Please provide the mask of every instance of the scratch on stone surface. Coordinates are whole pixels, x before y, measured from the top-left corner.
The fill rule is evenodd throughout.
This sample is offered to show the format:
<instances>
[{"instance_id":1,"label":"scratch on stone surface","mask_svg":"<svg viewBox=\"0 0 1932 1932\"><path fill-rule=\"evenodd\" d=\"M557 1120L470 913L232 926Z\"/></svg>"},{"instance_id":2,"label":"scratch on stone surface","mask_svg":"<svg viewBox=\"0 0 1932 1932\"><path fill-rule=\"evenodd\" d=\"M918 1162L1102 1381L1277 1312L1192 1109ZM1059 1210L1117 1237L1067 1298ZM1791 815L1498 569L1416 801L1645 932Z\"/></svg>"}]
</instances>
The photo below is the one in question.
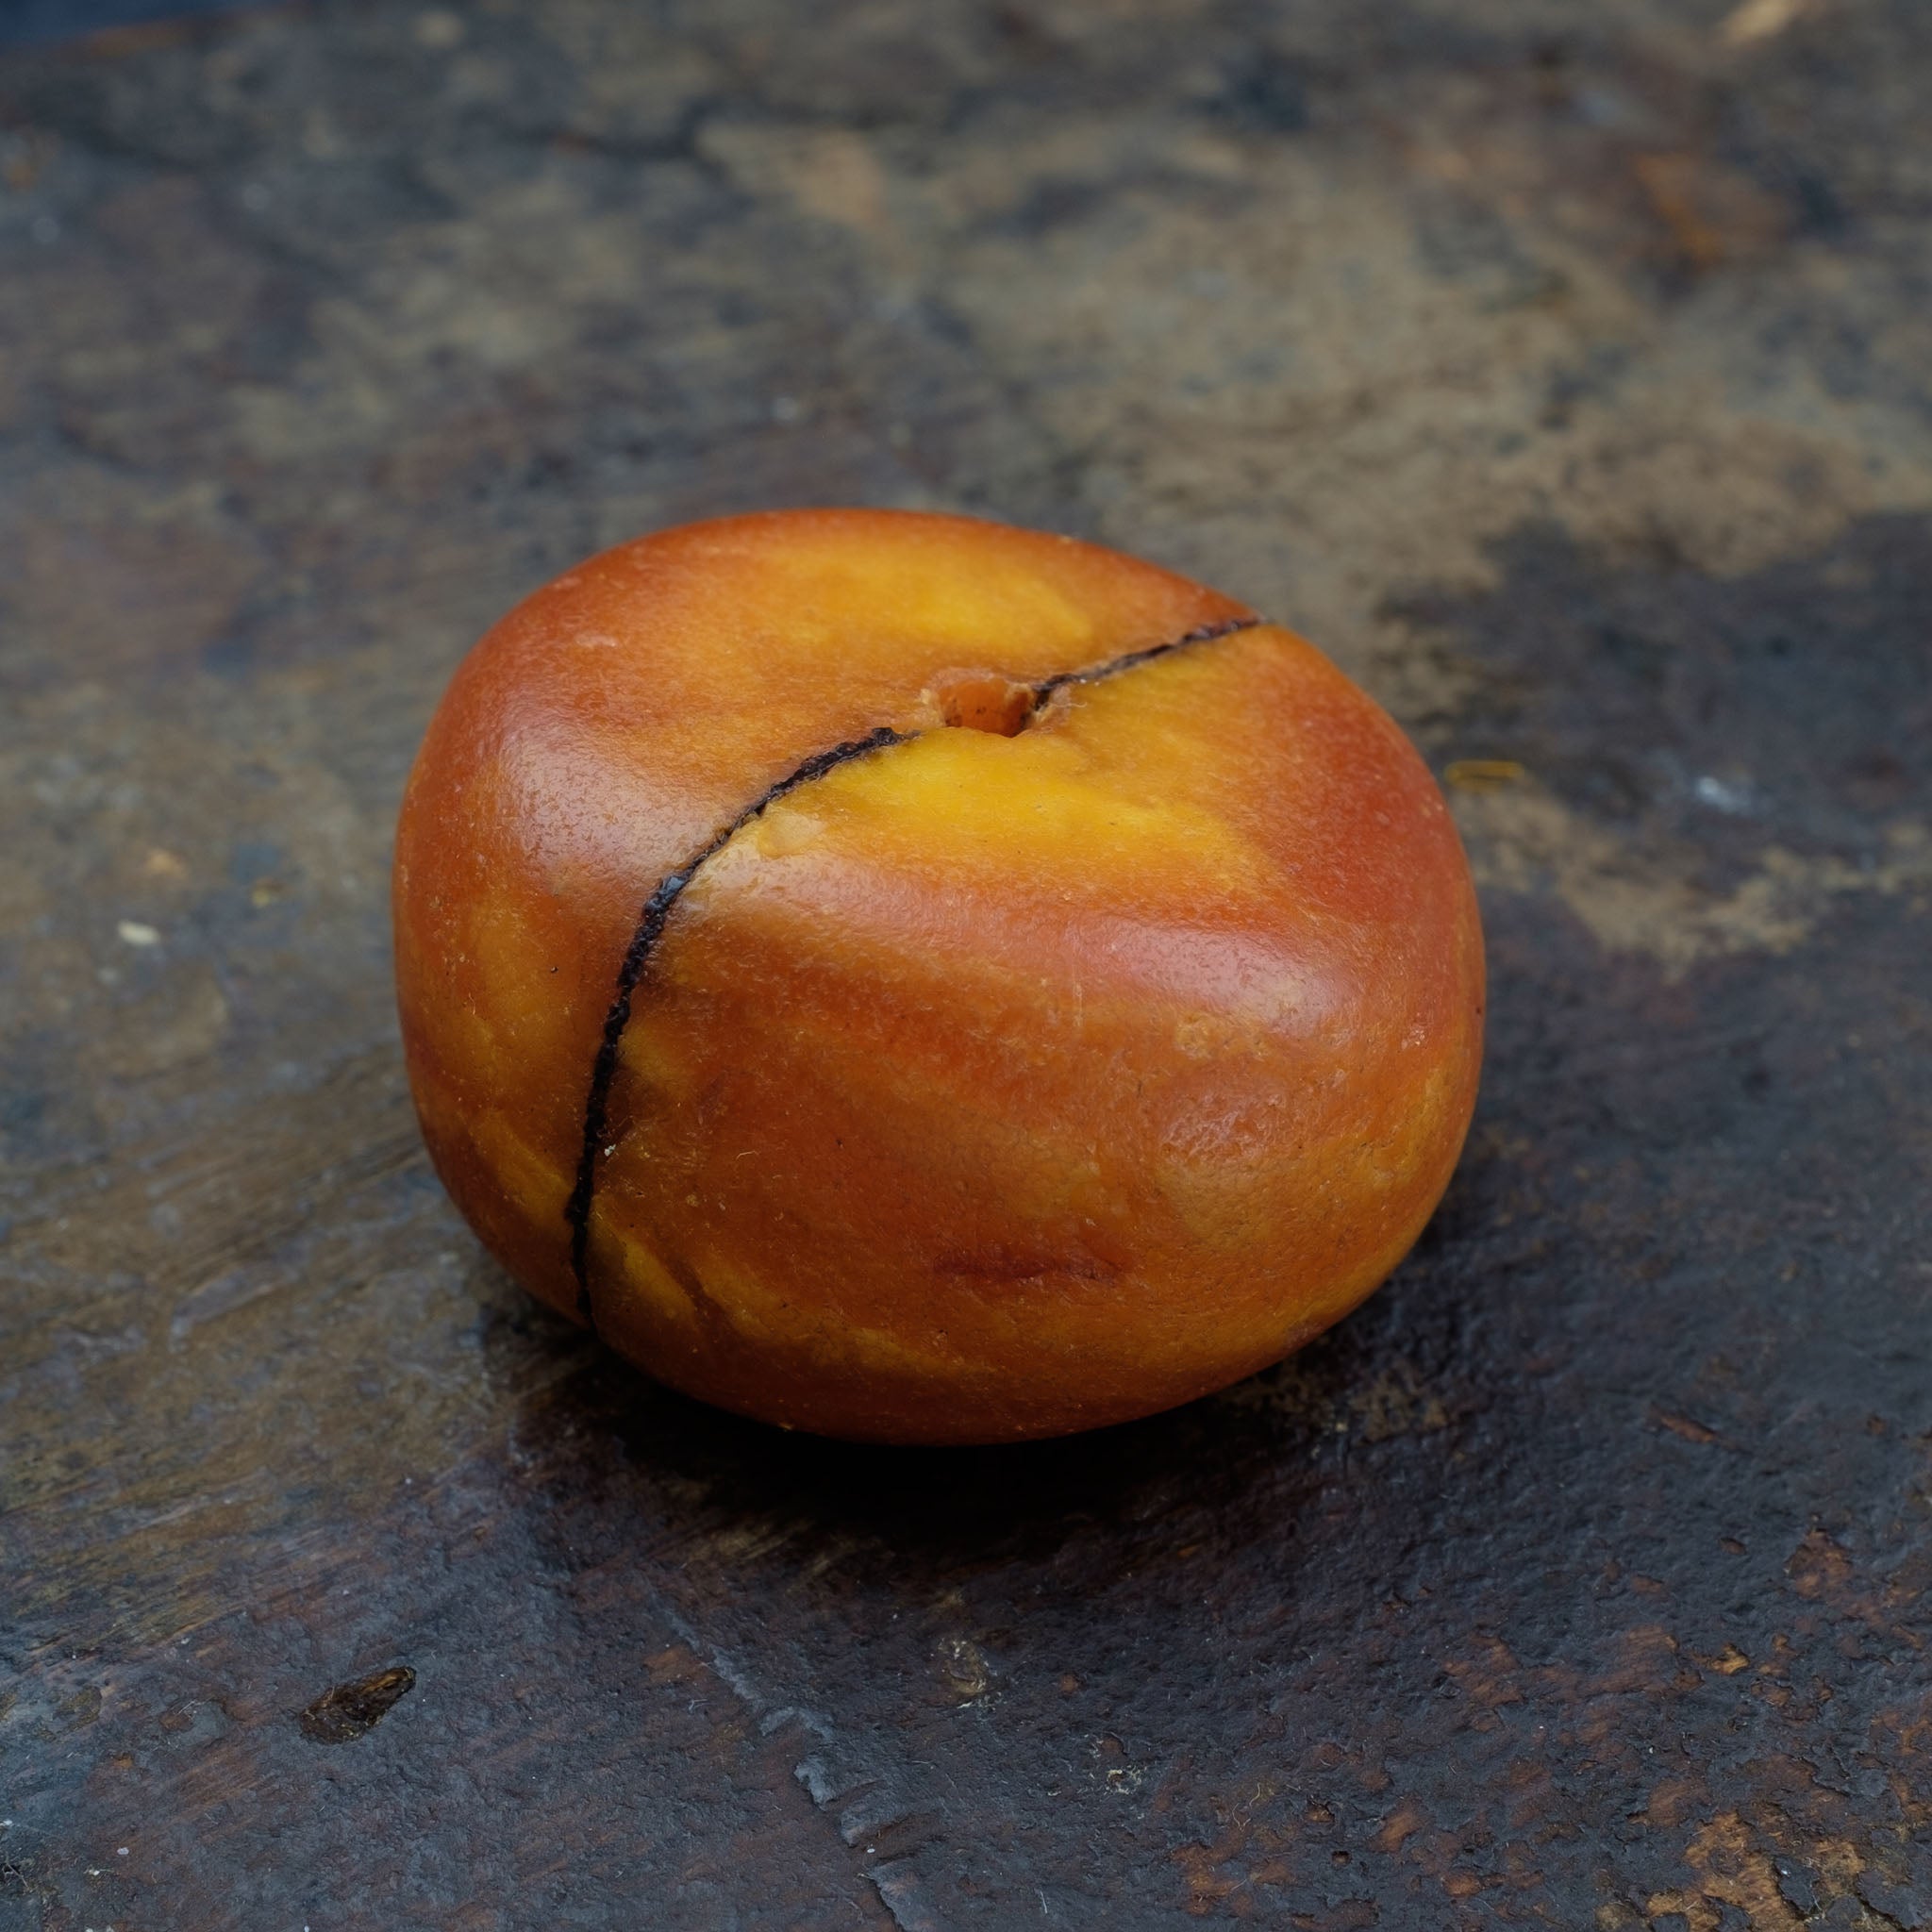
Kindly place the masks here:
<instances>
[{"instance_id":1,"label":"scratch on stone surface","mask_svg":"<svg viewBox=\"0 0 1932 1932\"><path fill-rule=\"evenodd\" d=\"M769 1700L762 1694L751 1674L721 1647L707 1641L688 1621L666 1605L663 1614L675 1634L694 1654L698 1655L756 1719L765 1719L769 1715L771 1728L783 1720L794 1718L807 1723L808 1715L791 1706L772 1712Z\"/></svg>"},{"instance_id":2,"label":"scratch on stone surface","mask_svg":"<svg viewBox=\"0 0 1932 1932\"><path fill-rule=\"evenodd\" d=\"M1643 863L1613 835L1592 824L1529 779L1503 791L1457 793L1454 806L1479 886L1524 895L1550 884L1607 952L1645 954L1663 966L1667 979L1676 980L1706 958L1754 952L1787 954L1810 939L1835 898L1856 893L1897 894L1932 886L1932 832L1917 821L1897 821L1886 832L1887 857L1866 868L1835 856L1807 857L1774 845L1764 848L1757 871L1726 893L1711 893L1693 883L1687 858L1673 871Z\"/></svg>"},{"instance_id":3,"label":"scratch on stone surface","mask_svg":"<svg viewBox=\"0 0 1932 1932\"><path fill-rule=\"evenodd\" d=\"M296 1286L296 1276L286 1268L243 1263L226 1270L190 1293L177 1305L169 1324L170 1347L180 1347L195 1327Z\"/></svg>"},{"instance_id":4,"label":"scratch on stone surface","mask_svg":"<svg viewBox=\"0 0 1932 1932\"><path fill-rule=\"evenodd\" d=\"M1651 1411L1652 1420L1659 1426L1685 1440L1700 1445L1715 1444L1721 1441L1717 1431L1692 1418L1670 1411L1654 1405Z\"/></svg>"},{"instance_id":5,"label":"scratch on stone surface","mask_svg":"<svg viewBox=\"0 0 1932 1932\"><path fill-rule=\"evenodd\" d=\"M713 1671L757 1723L760 1735L771 1736L794 1724L823 1747L805 1756L793 1767L792 1775L818 1811L832 1814L842 1841L856 1847L861 1836L875 1839L910 1817L914 1809L886 1772L842 1750L834 1724L821 1713L797 1704L773 1705L748 1669L721 1646L706 1641L687 1619L666 1606L665 1618L683 1643ZM909 1853L862 1870L902 1932L938 1932L939 1923L919 1897L920 1881Z\"/></svg>"}]
</instances>

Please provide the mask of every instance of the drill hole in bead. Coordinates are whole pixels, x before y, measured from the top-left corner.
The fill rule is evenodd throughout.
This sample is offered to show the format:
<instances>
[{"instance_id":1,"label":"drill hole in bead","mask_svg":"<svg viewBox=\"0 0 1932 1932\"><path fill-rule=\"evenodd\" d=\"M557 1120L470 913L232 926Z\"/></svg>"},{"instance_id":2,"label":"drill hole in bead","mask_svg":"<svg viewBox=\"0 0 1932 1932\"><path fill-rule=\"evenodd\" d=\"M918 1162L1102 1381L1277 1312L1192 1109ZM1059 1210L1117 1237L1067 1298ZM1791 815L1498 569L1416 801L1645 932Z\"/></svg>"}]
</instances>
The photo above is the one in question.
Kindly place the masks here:
<instances>
[{"instance_id":1,"label":"drill hole in bead","mask_svg":"<svg viewBox=\"0 0 1932 1932\"><path fill-rule=\"evenodd\" d=\"M929 687L929 694L945 726L977 730L1006 737L1017 736L1025 726L1037 707L1036 693L1029 685L1015 682L991 671L974 670L941 673Z\"/></svg>"}]
</instances>

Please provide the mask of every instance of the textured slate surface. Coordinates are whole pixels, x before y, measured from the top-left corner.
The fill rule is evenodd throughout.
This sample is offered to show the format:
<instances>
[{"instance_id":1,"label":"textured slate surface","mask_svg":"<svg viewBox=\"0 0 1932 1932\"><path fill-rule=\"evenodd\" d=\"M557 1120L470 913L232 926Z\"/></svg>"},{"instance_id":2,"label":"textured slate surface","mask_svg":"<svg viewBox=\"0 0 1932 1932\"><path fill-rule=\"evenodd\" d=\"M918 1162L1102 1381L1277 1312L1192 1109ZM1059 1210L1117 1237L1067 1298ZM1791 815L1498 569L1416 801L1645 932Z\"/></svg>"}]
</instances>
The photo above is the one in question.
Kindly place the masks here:
<instances>
[{"instance_id":1,"label":"textured slate surface","mask_svg":"<svg viewBox=\"0 0 1932 1932\"><path fill-rule=\"evenodd\" d=\"M154 28L0 59L0 1927L1095 1926L1887 1928L1932 1924L1932 13L1918 0L1368 0L1340 8L1177 3L531 5L322 8ZM1020 1452L888 1456L781 1438L662 1395L533 1307L480 1256L426 1171L398 1072L383 906L391 817L418 732L459 652L507 603L589 549L677 518L798 500L956 507L1096 536L1212 580L1309 631L1398 713L1455 787L1492 940L1492 1049L1476 1132L1441 1215L1392 1284L1329 1340L1227 1395L1127 1430Z\"/></svg>"},{"instance_id":2,"label":"textured slate surface","mask_svg":"<svg viewBox=\"0 0 1932 1932\"><path fill-rule=\"evenodd\" d=\"M174 19L199 11L220 10L208 0L0 0L0 46L51 42L108 29Z\"/></svg>"}]
</instances>

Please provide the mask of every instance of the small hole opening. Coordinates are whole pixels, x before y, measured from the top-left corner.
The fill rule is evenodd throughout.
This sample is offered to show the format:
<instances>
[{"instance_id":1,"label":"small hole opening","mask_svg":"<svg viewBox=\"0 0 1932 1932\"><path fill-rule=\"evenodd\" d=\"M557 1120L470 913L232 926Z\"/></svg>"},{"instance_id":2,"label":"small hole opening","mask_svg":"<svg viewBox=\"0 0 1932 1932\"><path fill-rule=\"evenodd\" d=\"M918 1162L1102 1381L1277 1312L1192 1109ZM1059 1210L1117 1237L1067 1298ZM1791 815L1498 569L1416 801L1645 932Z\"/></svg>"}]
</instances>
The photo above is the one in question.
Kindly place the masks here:
<instances>
[{"instance_id":1,"label":"small hole opening","mask_svg":"<svg viewBox=\"0 0 1932 1932\"><path fill-rule=\"evenodd\" d=\"M945 726L976 730L1006 737L1018 736L1031 718L1038 703L1033 688L988 671L970 671L942 674L929 690Z\"/></svg>"}]
</instances>

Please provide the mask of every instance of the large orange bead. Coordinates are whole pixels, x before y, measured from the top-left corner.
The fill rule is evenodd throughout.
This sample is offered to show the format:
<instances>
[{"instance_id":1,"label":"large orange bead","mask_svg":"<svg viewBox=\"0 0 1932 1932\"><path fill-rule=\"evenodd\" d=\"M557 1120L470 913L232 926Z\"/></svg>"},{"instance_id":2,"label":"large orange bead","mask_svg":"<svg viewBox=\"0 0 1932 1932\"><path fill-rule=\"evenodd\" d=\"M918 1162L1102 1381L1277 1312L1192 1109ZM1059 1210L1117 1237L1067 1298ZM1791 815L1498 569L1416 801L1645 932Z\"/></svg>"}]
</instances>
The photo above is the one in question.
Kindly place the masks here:
<instances>
[{"instance_id":1,"label":"large orange bead","mask_svg":"<svg viewBox=\"0 0 1932 1932\"><path fill-rule=\"evenodd\" d=\"M1224 596L1138 560L1067 540L965 519L876 511L794 511L734 518L649 536L579 565L516 608L466 658L432 722L403 803L394 881L398 988L410 1079L436 1168L481 1238L526 1287L675 1388L768 1421L860 1440L956 1443L1046 1435L1140 1416L1223 1386L1289 1353L1361 1301L1410 1246L1444 1189L1472 1115L1482 1040L1482 937L1465 860L1436 784L1392 721L1311 646Z\"/></svg>"}]
</instances>

